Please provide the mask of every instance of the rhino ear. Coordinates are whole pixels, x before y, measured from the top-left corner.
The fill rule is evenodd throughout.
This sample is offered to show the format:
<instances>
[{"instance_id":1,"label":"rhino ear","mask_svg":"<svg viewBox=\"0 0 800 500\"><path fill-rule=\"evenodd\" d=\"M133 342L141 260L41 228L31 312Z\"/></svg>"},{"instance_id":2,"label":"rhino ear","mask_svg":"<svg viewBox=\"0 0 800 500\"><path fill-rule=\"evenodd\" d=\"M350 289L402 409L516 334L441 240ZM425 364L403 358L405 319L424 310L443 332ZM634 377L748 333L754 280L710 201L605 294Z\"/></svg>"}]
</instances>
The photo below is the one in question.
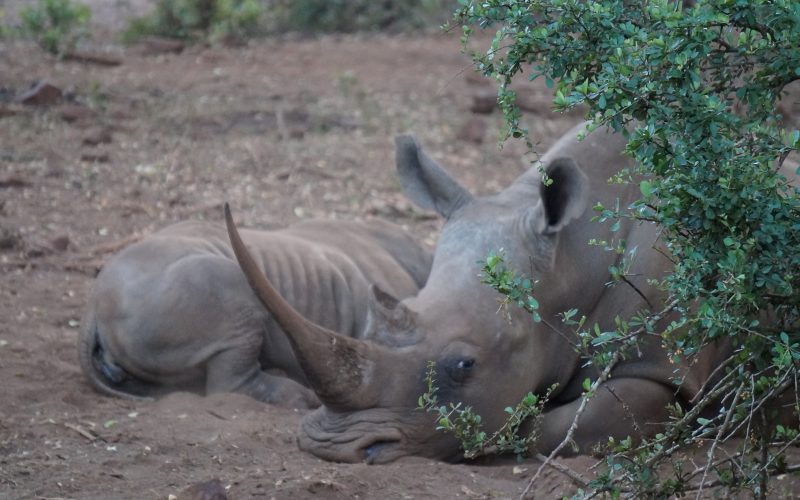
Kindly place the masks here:
<instances>
[{"instance_id":1,"label":"rhino ear","mask_svg":"<svg viewBox=\"0 0 800 500\"><path fill-rule=\"evenodd\" d=\"M421 337L416 327L416 315L397 298L373 284L370 288L368 339L390 347L402 347L417 343Z\"/></svg>"},{"instance_id":2,"label":"rhino ear","mask_svg":"<svg viewBox=\"0 0 800 500\"><path fill-rule=\"evenodd\" d=\"M422 151L414 136L408 135L400 135L395 138L396 150L396 168L402 186L409 199L423 209L436 211L445 218L449 218L457 209L472 199L472 195L453 178L440 166Z\"/></svg>"},{"instance_id":3,"label":"rhino ear","mask_svg":"<svg viewBox=\"0 0 800 500\"><path fill-rule=\"evenodd\" d=\"M531 217L532 230L540 234L552 234L558 232L572 220L580 216L585 210L588 193L588 179L576 162L569 158L556 158L545 166L545 171L552 182L549 186L540 182L540 198L537 204L532 208Z\"/></svg>"}]
</instances>

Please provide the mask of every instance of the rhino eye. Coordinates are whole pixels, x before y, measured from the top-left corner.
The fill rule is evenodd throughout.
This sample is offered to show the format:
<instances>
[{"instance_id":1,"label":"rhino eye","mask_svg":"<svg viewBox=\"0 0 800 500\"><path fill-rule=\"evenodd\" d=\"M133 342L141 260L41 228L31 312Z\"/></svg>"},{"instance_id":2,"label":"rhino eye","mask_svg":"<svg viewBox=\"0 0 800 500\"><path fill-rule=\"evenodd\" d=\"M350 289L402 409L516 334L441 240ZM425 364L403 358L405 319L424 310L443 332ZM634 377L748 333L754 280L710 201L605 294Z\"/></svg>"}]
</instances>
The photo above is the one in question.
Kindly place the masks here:
<instances>
[{"instance_id":1,"label":"rhino eye","mask_svg":"<svg viewBox=\"0 0 800 500\"><path fill-rule=\"evenodd\" d=\"M462 359L454 360L446 369L447 373L452 380L456 382L461 383L468 379L475 364L475 360L472 358L464 358Z\"/></svg>"},{"instance_id":2,"label":"rhino eye","mask_svg":"<svg viewBox=\"0 0 800 500\"><path fill-rule=\"evenodd\" d=\"M468 369L472 368L475 362L475 360L470 358L471 359L467 359L461 360L457 363L457 367L460 369Z\"/></svg>"}]
</instances>

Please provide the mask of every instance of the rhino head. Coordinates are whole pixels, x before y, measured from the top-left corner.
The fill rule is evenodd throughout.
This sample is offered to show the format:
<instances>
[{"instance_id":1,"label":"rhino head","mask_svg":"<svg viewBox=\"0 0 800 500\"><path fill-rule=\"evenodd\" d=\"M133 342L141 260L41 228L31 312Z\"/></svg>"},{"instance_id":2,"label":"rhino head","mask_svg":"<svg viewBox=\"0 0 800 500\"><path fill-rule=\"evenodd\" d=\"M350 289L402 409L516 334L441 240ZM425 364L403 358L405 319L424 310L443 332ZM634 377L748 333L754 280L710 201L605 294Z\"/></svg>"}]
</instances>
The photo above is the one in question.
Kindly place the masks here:
<instances>
[{"instance_id":1,"label":"rhino head","mask_svg":"<svg viewBox=\"0 0 800 500\"><path fill-rule=\"evenodd\" d=\"M553 384L565 387L580 363L566 336L552 328L557 314L573 307L590 309L607 277L607 255L585 245L589 237L587 203L592 185L578 163L617 159L623 143L608 137L576 143L576 129L541 161L553 185L545 186L536 167L519 177L510 187L492 197L474 197L420 149L413 136L397 137L397 171L407 196L422 208L435 210L446 219L427 283L417 296L399 301L377 288L372 288L369 326L364 340L342 336L307 321L286 303L252 262L227 212L229 232L236 255L254 290L287 334L308 381L324 405L303 419L298 446L329 461L386 463L408 454L450 460L459 457L458 443L452 437L436 431L433 416L417 409L418 398L426 389L425 378L428 361L435 361L439 401L463 402L473 407L489 431L501 426L506 415L502 409L515 404L528 392L541 393ZM491 250L503 249L508 266L537 278L535 290L544 322L537 323L521 309L509 308L510 318L498 313L499 294L480 282L479 263Z\"/></svg>"}]
</instances>

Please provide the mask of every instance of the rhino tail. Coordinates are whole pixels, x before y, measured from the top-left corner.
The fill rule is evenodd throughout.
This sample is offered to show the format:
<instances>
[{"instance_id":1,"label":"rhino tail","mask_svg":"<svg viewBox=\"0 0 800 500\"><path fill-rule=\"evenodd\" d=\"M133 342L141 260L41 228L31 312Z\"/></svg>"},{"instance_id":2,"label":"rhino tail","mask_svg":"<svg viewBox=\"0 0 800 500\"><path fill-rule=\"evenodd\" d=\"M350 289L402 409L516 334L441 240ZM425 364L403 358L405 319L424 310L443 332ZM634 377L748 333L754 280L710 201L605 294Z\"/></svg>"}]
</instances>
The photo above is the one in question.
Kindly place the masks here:
<instances>
[{"instance_id":1,"label":"rhino tail","mask_svg":"<svg viewBox=\"0 0 800 500\"><path fill-rule=\"evenodd\" d=\"M148 383L135 379L122 368L113 362L105 352L98 329L96 319L93 311L89 311L82 324L79 336L79 360L81 368L92 386L100 393L125 399L145 401L154 399L151 395L154 391L155 387Z\"/></svg>"}]
</instances>

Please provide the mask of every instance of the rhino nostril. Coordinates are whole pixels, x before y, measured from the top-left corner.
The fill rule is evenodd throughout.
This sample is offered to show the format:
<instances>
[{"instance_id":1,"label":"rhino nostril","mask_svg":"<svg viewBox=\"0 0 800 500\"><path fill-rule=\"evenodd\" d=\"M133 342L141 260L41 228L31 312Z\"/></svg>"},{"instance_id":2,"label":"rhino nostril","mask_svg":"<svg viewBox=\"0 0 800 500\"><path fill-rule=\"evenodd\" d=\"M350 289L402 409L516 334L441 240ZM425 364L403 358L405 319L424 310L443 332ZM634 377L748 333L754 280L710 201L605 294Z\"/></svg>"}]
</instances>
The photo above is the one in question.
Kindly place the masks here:
<instances>
[{"instance_id":1,"label":"rhino nostril","mask_svg":"<svg viewBox=\"0 0 800 500\"><path fill-rule=\"evenodd\" d=\"M372 464L377 462L377 458L382 450L387 447L395 444L399 442L398 440L378 440L363 448L364 458L367 464Z\"/></svg>"}]
</instances>

